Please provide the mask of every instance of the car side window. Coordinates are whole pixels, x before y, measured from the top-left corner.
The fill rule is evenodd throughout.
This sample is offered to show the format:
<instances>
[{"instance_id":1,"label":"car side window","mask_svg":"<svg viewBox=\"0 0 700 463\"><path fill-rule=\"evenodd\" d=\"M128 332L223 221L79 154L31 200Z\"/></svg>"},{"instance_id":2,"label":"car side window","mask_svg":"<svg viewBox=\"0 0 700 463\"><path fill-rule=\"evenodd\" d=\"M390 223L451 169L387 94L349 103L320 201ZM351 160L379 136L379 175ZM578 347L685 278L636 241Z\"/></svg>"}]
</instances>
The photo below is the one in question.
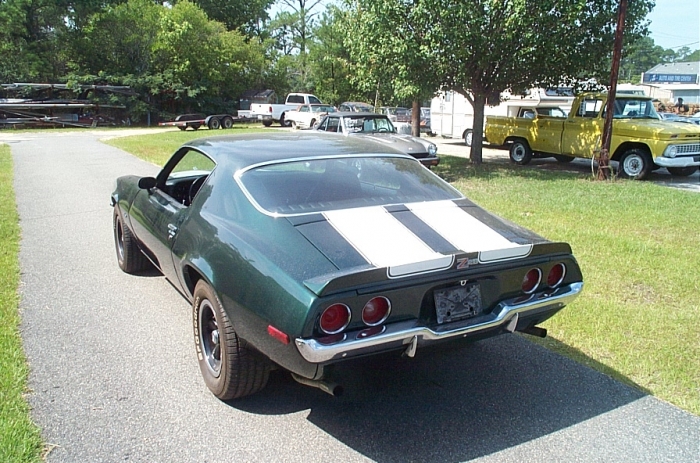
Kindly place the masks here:
<instances>
[{"instance_id":1,"label":"car side window","mask_svg":"<svg viewBox=\"0 0 700 463\"><path fill-rule=\"evenodd\" d=\"M594 118L598 116L602 107L602 100L598 99L584 99L581 103L576 115L580 117L590 118Z\"/></svg>"},{"instance_id":2,"label":"car side window","mask_svg":"<svg viewBox=\"0 0 700 463\"><path fill-rule=\"evenodd\" d=\"M186 149L179 154L179 160L167 171L162 172L158 179L162 182L159 186L162 191L173 198L177 202L186 206L189 206L196 195L199 191L214 168L215 164L211 159L199 151L191 149Z\"/></svg>"},{"instance_id":3,"label":"car side window","mask_svg":"<svg viewBox=\"0 0 700 463\"><path fill-rule=\"evenodd\" d=\"M309 112L309 107L307 106L301 106L299 109L300 112Z\"/></svg>"},{"instance_id":4,"label":"car side window","mask_svg":"<svg viewBox=\"0 0 700 463\"><path fill-rule=\"evenodd\" d=\"M312 96L311 97L310 95L308 99L310 104L322 104L320 100L319 99Z\"/></svg>"},{"instance_id":5,"label":"car side window","mask_svg":"<svg viewBox=\"0 0 700 463\"><path fill-rule=\"evenodd\" d=\"M335 117L330 117L325 120L327 120L327 124L325 130L329 132L338 132L339 128L339 118Z\"/></svg>"}]
</instances>

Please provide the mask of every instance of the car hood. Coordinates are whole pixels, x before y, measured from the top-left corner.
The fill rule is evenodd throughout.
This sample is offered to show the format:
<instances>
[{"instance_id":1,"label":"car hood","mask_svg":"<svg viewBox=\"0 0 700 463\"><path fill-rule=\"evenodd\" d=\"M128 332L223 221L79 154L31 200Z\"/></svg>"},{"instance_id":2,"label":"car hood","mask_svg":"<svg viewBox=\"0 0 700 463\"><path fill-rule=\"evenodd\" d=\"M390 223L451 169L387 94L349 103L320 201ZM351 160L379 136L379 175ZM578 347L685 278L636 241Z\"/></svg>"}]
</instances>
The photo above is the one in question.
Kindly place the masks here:
<instances>
[{"instance_id":1,"label":"car hood","mask_svg":"<svg viewBox=\"0 0 700 463\"><path fill-rule=\"evenodd\" d=\"M571 253L568 244L553 243L525 229L490 214L469 201L465 200L424 202L387 206L374 206L341 210L288 218L299 232L339 270L304 280L304 284L316 294L321 295L353 285L364 284L379 280L397 279L420 275L466 268L470 266L485 265L526 258L534 254L553 251L552 246L563 253Z\"/></svg>"},{"instance_id":2,"label":"car hood","mask_svg":"<svg viewBox=\"0 0 700 463\"><path fill-rule=\"evenodd\" d=\"M428 151L428 148L431 142L409 135L393 133L360 133L352 135L359 136L376 141L403 151L408 154L419 153L424 153Z\"/></svg>"},{"instance_id":3,"label":"car hood","mask_svg":"<svg viewBox=\"0 0 700 463\"><path fill-rule=\"evenodd\" d=\"M669 121L646 119L619 119L614 121L614 134L620 136L628 136L638 138L643 134L650 138L664 140L671 140L675 142L694 141L700 140L700 129L695 125L682 122Z\"/></svg>"}]
</instances>

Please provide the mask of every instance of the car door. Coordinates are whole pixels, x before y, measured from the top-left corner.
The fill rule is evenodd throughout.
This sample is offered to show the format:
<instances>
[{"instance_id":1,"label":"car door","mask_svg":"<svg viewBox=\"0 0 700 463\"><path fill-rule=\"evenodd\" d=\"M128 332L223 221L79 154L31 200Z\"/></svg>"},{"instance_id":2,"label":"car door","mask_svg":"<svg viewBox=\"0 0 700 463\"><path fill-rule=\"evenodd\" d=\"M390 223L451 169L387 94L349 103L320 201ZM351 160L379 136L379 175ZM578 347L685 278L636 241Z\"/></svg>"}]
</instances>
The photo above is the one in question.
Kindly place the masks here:
<instances>
[{"instance_id":1,"label":"car door","mask_svg":"<svg viewBox=\"0 0 700 463\"><path fill-rule=\"evenodd\" d=\"M602 129L603 121L599 116L603 107L604 102L601 98L593 97L588 97L582 100L575 113L571 114L564 124L562 139L562 154L591 158L595 155L596 150L600 150Z\"/></svg>"},{"instance_id":2,"label":"car door","mask_svg":"<svg viewBox=\"0 0 700 463\"><path fill-rule=\"evenodd\" d=\"M131 223L133 231L137 238L141 242L150 258L155 262L165 276L174 284L179 284L171 250L180 225L188 217L190 203L196 192L191 190L204 182L214 167L213 161L199 151L189 148L183 148L175 154L157 177L155 187L138 193L131 207Z\"/></svg>"}]
</instances>

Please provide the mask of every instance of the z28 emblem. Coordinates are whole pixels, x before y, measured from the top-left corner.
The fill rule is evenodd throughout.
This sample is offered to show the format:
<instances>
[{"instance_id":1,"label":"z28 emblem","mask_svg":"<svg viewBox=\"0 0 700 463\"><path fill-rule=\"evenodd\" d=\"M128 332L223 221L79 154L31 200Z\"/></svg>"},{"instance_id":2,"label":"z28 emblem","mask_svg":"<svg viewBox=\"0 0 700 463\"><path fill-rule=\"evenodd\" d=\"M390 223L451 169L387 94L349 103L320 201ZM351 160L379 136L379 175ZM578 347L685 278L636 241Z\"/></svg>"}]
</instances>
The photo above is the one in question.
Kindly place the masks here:
<instances>
[{"instance_id":1,"label":"z28 emblem","mask_svg":"<svg viewBox=\"0 0 700 463\"><path fill-rule=\"evenodd\" d=\"M478 259L474 258L475 259L461 258L457 260L456 269L463 269L467 268L471 265L478 263Z\"/></svg>"}]
</instances>

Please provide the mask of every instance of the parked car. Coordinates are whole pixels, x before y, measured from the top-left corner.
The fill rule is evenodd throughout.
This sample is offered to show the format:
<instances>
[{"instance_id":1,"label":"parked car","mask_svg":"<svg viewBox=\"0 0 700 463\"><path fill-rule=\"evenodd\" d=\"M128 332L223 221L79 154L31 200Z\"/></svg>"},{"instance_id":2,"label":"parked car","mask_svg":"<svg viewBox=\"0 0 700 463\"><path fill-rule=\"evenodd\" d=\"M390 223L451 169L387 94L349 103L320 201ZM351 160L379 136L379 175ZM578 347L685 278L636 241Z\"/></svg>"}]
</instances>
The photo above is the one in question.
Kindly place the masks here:
<instances>
[{"instance_id":1,"label":"parked car","mask_svg":"<svg viewBox=\"0 0 700 463\"><path fill-rule=\"evenodd\" d=\"M294 110L301 104L323 104L316 96L305 93L291 93L287 95L284 104L258 103L252 103L250 106L250 116L261 121L265 127L270 127L275 122L279 122L281 126L288 127L292 125L286 118L286 112Z\"/></svg>"},{"instance_id":2,"label":"parked car","mask_svg":"<svg viewBox=\"0 0 700 463\"><path fill-rule=\"evenodd\" d=\"M687 117L676 115L678 114L667 112L658 112L658 114L661 120L672 122L684 122Z\"/></svg>"},{"instance_id":3,"label":"parked car","mask_svg":"<svg viewBox=\"0 0 700 463\"><path fill-rule=\"evenodd\" d=\"M418 159L427 167L439 165L439 158L437 154L437 145L429 141L406 134L397 133L397 129L386 115L370 113L338 112L327 115L321 122L317 128L318 131L328 132L348 136L368 138L394 147Z\"/></svg>"},{"instance_id":4,"label":"parked car","mask_svg":"<svg viewBox=\"0 0 700 463\"><path fill-rule=\"evenodd\" d=\"M338 107L338 111L355 112L374 112L374 106L366 103L360 102L342 102Z\"/></svg>"},{"instance_id":5,"label":"parked car","mask_svg":"<svg viewBox=\"0 0 700 463\"><path fill-rule=\"evenodd\" d=\"M409 108L399 107L380 107L379 113L387 115L392 122L398 122L411 123L411 111Z\"/></svg>"},{"instance_id":6,"label":"parked car","mask_svg":"<svg viewBox=\"0 0 700 463\"><path fill-rule=\"evenodd\" d=\"M295 110L285 112L285 119L291 124L292 128L297 129L313 128L315 124L321 120L326 114L337 111L332 105L317 104L306 104L298 106Z\"/></svg>"},{"instance_id":7,"label":"parked car","mask_svg":"<svg viewBox=\"0 0 700 463\"><path fill-rule=\"evenodd\" d=\"M383 143L356 137L341 138L317 132L224 136L193 140L179 148L156 177L118 177L111 199L117 262L123 271L137 274L154 265L191 302L194 348L204 382L215 396L223 400L245 397L264 388L271 368L283 368L300 382L336 395L341 392L329 367L344 360L391 352L412 357L423 347L443 342L462 343L516 331L542 336L547 332L538 326L576 298L582 289L582 274L568 244L548 240L486 212L412 158Z\"/></svg>"}]
</instances>

